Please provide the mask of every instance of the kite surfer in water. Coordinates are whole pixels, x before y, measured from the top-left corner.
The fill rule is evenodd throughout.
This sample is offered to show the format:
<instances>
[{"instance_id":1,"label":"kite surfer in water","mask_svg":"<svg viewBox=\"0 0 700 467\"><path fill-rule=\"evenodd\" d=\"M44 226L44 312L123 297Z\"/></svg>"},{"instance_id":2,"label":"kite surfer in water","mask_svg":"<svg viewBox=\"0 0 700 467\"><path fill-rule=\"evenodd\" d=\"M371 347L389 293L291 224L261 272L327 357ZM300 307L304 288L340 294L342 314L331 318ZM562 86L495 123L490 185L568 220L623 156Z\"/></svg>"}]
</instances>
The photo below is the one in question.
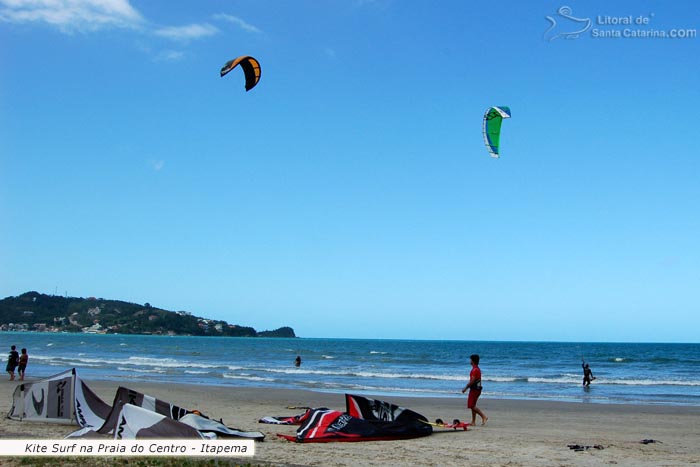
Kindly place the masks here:
<instances>
[{"instance_id":1,"label":"kite surfer in water","mask_svg":"<svg viewBox=\"0 0 700 467\"><path fill-rule=\"evenodd\" d=\"M583 358L582 357L583 379L583 386L585 387L589 387L591 382L597 378L593 375L588 363L587 364Z\"/></svg>"}]
</instances>

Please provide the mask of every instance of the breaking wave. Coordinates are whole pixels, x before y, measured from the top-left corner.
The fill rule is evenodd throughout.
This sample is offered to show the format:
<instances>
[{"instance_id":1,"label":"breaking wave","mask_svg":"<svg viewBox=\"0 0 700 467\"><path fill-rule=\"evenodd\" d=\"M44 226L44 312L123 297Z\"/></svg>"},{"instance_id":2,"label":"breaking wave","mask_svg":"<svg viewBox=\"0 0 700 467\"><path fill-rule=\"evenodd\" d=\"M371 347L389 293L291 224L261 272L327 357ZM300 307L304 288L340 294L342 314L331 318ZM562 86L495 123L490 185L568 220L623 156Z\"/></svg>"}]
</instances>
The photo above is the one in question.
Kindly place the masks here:
<instances>
[{"instance_id":1,"label":"breaking wave","mask_svg":"<svg viewBox=\"0 0 700 467\"><path fill-rule=\"evenodd\" d=\"M606 402L683 404L700 405L700 347L696 344L601 344L391 341L352 339L272 339L266 340L226 338L89 335L48 335L39 333L22 333L21 343L29 349L33 375L51 375L75 366L87 378L105 378L234 386L299 388L335 392L359 391L389 394L459 396L469 376L469 368L464 356L476 350L482 355L484 394L489 397ZM581 389L582 376L579 356L584 352L597 378L589 390ZM295 367L289 353L302 355L302 367Z\"/></svg>"}]
</instances>

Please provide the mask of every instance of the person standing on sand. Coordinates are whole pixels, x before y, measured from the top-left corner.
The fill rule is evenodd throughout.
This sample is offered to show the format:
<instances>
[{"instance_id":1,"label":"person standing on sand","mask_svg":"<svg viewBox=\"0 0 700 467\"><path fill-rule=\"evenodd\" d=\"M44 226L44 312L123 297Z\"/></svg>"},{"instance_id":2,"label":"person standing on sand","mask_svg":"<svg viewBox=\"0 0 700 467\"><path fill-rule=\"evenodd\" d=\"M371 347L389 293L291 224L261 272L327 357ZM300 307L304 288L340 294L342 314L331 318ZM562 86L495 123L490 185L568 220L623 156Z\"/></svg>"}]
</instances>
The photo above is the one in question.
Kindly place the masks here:
<instances>
[{"instance_id":1,"label":"person standing on sand","mask_svg":"<svg viewBox=\"0 0 700 467\"><path fill-rule=\"evenodd\" d=\"M6 370L10 376L11 381L15 379L15 375L14 373L15 369L18 365L19 361L19 355L16 350L16 346L12 344L11 350L8 356L8 362L6 368Z\"/></svg>"},{"instance_id":2,"label":"person standing on sand","mask_svg":"<svg viewBox=\"0 0 700 467\"><path fill-rule=\"evenodd\" d=\"M480 358L478 354L474 354L470 356L470 360L472 367L469 383L462 389L462 393L465 393L469 388L469 392L467 404L467 408L471 409L472 415L471 426L475 425L477 414L482 418L482 425L486 425L488 418L481 409L476 406L477 401L482 391L481 376L479 365Z\"/></svg>"},{"instance_id":3,"label":"person standing on sand","mask_svg":"<svg viewBox=\"0 0 700 467\"><path fill-rule=\"evenodd\" d=\"M28 362L28 356L26 347L21 349L21 354L19 357L19 363L18 368L19 380L22 381L24 380L26 367Z\"/></svg>"}]
</instances>

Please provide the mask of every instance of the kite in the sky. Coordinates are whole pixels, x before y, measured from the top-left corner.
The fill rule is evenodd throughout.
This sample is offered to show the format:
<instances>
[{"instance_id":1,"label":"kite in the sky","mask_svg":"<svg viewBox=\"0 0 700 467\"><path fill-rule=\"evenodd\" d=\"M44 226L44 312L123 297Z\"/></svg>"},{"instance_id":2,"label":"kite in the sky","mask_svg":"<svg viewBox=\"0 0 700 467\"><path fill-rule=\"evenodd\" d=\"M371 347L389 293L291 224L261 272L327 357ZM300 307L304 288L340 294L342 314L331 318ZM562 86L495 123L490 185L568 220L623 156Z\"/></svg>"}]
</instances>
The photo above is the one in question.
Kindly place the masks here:
<instances>
[{"instance_id":1,"label":"kite in the sky","mask_svg":"<svg viewBox=\"0 0 700 467\"><path fill-rule=\"evenodd\" d=\"M261 68L259 62L254 58L250 56L242 56L227 62L220 70L220 76L223 77L237 66L240 65L244 72L246 82L245 83L245 88L247 92L254 87L259 82L261 74Z\"/></svg>"},{"instance_id":2,"label":"kite in the sky","mask_svg":"<svg viewBox=\"0 0 700 467\"><path fill-rule=\"evenodd\" d=\"M483 134L486 147L492 157L497 158L500 156L500 137L502 120L511 117L511 112L509 107L505 106L489 107L484 116L483 123Z\"/></svg>"}]
</instances>

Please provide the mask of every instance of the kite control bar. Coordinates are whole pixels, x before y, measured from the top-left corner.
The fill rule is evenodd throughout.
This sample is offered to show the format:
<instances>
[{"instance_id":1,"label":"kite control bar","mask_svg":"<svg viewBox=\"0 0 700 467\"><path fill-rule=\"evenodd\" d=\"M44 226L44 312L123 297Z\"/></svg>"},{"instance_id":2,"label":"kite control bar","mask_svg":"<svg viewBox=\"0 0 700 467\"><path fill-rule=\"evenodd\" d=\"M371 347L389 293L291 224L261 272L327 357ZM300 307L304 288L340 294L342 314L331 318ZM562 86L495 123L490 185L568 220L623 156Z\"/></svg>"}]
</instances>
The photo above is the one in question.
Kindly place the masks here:
<instances>
[{"instance_id":1,"label":"kite control bar","mask_svg":"<svg viewBox=\"0 0 700 467\"><path fill-rule=\"evenodd\" d=\"M460 429L467 431L470 424L465 422L461 422L459 419L455 419L450 423L445 423L441 418L437 418L434 423L426 422L431 425L444 428L451 428L455 430Z\"/></svg>"}]
</instances>

